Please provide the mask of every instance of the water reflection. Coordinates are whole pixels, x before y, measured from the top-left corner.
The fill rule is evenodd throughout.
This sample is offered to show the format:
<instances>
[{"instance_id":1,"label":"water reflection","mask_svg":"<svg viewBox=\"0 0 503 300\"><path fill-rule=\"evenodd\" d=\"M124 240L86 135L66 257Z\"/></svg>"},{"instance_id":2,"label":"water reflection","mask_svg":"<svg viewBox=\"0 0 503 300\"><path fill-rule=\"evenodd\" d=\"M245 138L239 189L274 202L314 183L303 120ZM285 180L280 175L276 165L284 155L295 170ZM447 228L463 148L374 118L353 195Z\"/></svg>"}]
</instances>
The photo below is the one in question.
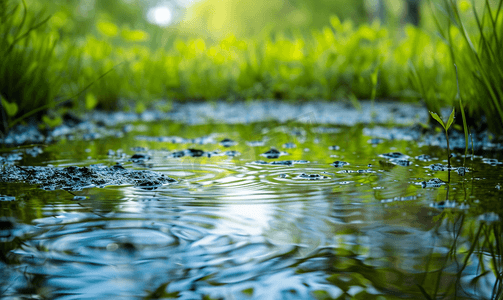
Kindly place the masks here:
<instances>
[{"instance_id":1,"label":"water reflection","mask_svg":"<svg viewBox=\"0 0 503 300\"><path fill-rule=\"evenodd\" d=\"M312 137L308 127L299 130L298 125L292 126L305 137L303 147L289 148L288 160L304 163L270 164L276 159L267 159L266 164L257 163L261 154L273 147L280 147L285 142L259 138L265 125L236 126L218 130L231 136L237 143L228 147L243 154L238 158L220 156L175 158L168 154L179 150L179 144L135 139L134 135L115 140L110 139L79 158L71 148L82 148L80 142L66 142L67 154L57 154L58 144L47 148L54 153L43 157L37 164L61 166L84 165L90 162L112 165L120 161L125 168L159 172L177 179L177 183L150 189L127 186L84 189L73 194L63 191L45 191L19 183L0 184L0 254L1 294L3 298L36 297L75 299L114 297L200 299L204 296L228 299L301 299L360 298L364 299L395 298L498 299L502 294L501 190L495 188L503 179L498 166L483 163L481 157L474 161L465 177L445 169L431 170L430 165L442 162L436 148L417 148L413 142L393 141L370 144L358 128L317 131ZM413 163L405 165L389 163L385 154L402 152ZM134 153L149 153L148 165L127 161ZM197 128L188 126L181 132L169 132L188 139L196 138ZM223 150L219 137L215 142L197 146L206 151ZM423 187L420 183L435 178L447 182L450 175L450 184ZM130 149L136 152L125 150L127 156L108 157L108 149ZM337 141L346 141L350 134L353 143L343 143L338 150L326 150ZM264 140L252 152L245 141ZM334 151L346 164L334 166ZM461 165L462 159L453 158L453 164ZM305 146L312 150L308 153L301 151ZM13 163L32 162L34 158Z\"/></svg>"}]
</instances>

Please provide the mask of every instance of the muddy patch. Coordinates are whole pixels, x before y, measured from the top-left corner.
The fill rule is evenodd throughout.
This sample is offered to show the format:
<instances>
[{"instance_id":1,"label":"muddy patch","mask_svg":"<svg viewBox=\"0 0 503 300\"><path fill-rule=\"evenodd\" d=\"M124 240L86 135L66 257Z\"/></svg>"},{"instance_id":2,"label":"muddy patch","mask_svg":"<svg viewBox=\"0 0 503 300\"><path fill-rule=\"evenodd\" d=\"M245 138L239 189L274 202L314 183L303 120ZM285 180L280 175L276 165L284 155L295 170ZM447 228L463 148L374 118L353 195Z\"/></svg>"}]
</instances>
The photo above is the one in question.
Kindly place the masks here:
<instances>
[{"instance_id":1,"label":"muddy patch","mask_svg":"<svg viewBox=\"0 0 503 300\"><path fill-rule=\"evenodd\" d=\"M36 185L45 190L56 190L60 189L70 191L78 191L86 188L97 187L103 187L113 185L133 185L140 188L147 189L154 189L165 184L177 182L176 180L168 177L160 173L147 170L135 170L127 169L117 163L116 165L109 167L101 165L94 165L87 167L80 167L74 166L61 168L57 167L45 167L27 166L7 165L3 167L0 173L0 182L22 182Z\"/></svg>"}]
</instances>

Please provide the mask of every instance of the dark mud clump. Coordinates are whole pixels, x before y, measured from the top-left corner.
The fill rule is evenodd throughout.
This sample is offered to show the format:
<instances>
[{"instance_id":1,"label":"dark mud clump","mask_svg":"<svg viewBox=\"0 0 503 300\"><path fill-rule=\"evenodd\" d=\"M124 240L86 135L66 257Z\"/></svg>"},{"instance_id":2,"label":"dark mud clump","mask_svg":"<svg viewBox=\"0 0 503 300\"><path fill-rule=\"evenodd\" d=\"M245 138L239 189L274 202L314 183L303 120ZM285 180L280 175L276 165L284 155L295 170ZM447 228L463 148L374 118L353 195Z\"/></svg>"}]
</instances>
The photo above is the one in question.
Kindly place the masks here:
<instances>
[{"instance_id":1,"label":"dark mud clump","mask_svg":"<svg viewBox=\"0 0 503 300\"><path fill-rule=\"evenodd\" d=\"M340 161L334 161L331 165L337 168L340 168L346 165L350 165L349 164L348 162Z\"/></svg>"},{"instance_id":2,"label":"dark mud clump","mask_svg":"<svg viewBox=\"0 0 503 300\"><path fill-rule=\"evenodd\" d=\"M134 170L126 169L120 165L111 166L95 165L87 167L80 167L74 166L62 168L53 167L21 166L12 165L10 166L4 166L0 175L0 182L22 182L36 185L45 190L56 190L61 189L71 191L77 191L86 188L130 184L142 188L153 189L167 183L172 183L177 181L160 173L147 170Z\"/></svg>"},{"instance_id":3,"label":"dark mud clump","mask_svg":"<svg viewBox=\"0 0 503 300\"><path fill-rule=\"evenodd\" d=\"M274 148L271 148L271 149L260 155L270 159L274 159L278 158L283 155L288 155L288 153L280 151Z\"/></svg>"}]
</instances>

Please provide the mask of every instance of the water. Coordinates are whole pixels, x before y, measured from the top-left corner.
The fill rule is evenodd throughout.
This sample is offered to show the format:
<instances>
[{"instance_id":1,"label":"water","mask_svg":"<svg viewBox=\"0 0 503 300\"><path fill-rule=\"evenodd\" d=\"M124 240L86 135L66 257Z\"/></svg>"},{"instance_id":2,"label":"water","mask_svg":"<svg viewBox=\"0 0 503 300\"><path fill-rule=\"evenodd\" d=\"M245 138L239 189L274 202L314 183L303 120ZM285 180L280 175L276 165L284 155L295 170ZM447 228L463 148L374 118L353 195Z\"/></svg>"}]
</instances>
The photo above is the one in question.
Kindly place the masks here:
<instances>
[{"instance_id":1,"label":"water","mask_svg":"<svg viewBox=\"0 0 503 300\"><path fill-rule=\"evenodd\" d=\"M464 176L446 169L446 150L422 145L414 131L407 129L389 139L371 135L374 129L362 126L340 127L300 123L275 123L187 125L177 122L138 123L124 134L94 140L66 139L45 147L1 154L13 156L12 163L21 166L50 166L59 167L121 164L124 168L159 172L177 181L153 189L127 185L88 188L71 191L57 190L47 191L25 183L0 183L0 246L0 295L6 299L33 298L66 299L132 299L155 298L206 299L380 299L442 297L449 299L495 299L502 296L502 191L501 152L481 151L466 160L467 171ZM463 156L457 151L451 163L457 168L463 165ZM272 148L278 149L278 158L268 158L263 154ZM432 164L443 164L444 170L436 168ZM186 156L196 153L201 157Z\"/></svg>"}]
</instances>

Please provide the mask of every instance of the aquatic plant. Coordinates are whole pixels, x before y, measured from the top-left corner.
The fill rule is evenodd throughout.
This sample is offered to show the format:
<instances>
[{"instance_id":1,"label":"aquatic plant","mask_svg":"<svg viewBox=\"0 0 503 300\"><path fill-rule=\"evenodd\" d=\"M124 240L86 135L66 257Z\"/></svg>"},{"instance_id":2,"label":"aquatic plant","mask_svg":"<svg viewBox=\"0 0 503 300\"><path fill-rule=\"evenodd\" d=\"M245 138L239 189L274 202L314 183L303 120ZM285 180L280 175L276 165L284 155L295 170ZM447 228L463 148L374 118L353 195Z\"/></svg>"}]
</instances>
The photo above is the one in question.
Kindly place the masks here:
<instances>
[{"instance_id":1,"label":"aquatic plant","mask_svg":"<svg viewBox=\"0 0 503 300\"><path fill-rule=\"evenodd\" d=\"M446 123L444 123L440 116L436 113L431 111L429 112L432 117L443 127L445 133L447 145L447 152L448 168L449 170L451 166L450 161L451 156L450 152L449 139L448 134L448 130L454 121L455 109L453 109Z\"/></svg>"}]
</instances>

